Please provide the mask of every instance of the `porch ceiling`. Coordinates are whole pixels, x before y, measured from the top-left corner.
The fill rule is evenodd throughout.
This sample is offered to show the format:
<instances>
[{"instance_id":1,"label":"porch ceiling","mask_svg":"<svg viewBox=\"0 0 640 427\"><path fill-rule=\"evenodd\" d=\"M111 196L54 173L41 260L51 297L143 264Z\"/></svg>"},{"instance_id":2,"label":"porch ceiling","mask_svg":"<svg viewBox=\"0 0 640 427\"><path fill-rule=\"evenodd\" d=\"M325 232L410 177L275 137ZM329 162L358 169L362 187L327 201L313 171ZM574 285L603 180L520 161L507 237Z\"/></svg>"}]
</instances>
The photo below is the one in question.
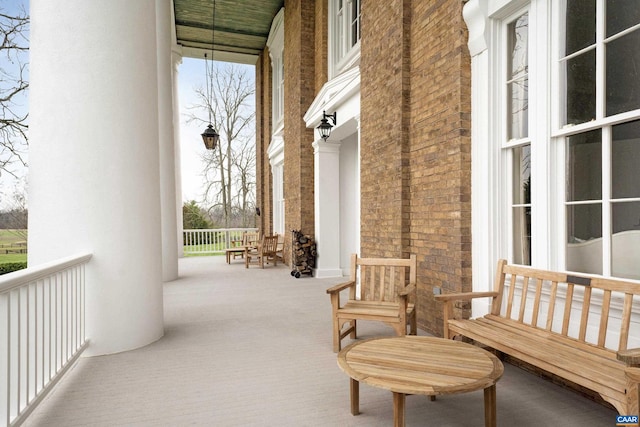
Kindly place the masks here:
<instances>
[{"instance_id":1,"label":"porch ceiling","mask_svg":"<svg viewBox=\"0 0 640 427\"><path fill-rule=\"evenodd\" d=\"M213 15L213 0L174 0L174 15L177 44L183 47L183 56L198 58L202 58L205 52L211 52L212 36L212 28L215 28L214 47L214 57L218 60L247 63L253 64L265 46L273 19L284 4L284 0L215 0L215 23Z\"/></svg>"}]
</instances>

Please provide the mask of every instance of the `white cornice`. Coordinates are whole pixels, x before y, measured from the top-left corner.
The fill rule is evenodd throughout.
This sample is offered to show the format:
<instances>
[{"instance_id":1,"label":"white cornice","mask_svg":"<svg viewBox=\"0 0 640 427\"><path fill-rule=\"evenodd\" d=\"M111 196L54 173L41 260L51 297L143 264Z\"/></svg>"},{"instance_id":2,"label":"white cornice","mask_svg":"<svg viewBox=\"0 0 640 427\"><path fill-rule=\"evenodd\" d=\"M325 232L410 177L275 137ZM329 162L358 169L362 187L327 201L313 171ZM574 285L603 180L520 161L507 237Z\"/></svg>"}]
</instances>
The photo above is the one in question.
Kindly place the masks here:
<instances>
[{"instance_id":1,"label":"white cornice","mask_svg":"<svg viewBox=\"0 0 640 427\"><path fill-rule=\"evenodd\" d=\"M332 111L355 94L359 92L360 88L360 72L359 67L353 67L324 84L307 111L303 118L308 128L317 126L322 118L322 114L323 110Z\"/></svg>"}]
</instances>

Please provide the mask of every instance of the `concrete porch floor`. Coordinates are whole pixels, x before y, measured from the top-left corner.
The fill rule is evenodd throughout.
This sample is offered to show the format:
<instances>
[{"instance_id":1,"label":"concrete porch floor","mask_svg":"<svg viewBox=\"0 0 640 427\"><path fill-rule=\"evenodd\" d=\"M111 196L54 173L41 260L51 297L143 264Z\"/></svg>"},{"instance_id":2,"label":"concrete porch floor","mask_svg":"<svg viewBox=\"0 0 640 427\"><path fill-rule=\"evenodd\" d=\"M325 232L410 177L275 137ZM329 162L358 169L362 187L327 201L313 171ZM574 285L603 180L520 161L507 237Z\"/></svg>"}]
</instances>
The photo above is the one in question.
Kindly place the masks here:
<instances>
[{"instance_id":1,"label":"concrete porch floor","mask_svg":"<svg viewBox=\"0 0 640 427\"><path fill-rule=\"evenodd\" d=\"M343 279L292 278L287 266L245 269L241 259L227 265L223 256L180 259L180 279L164 284L165 334L161 340L138 350L107 356L81 359L26 422L26 426L170 426L187 425L234 426L393 426L392 396L390 392L365 385L360 386L360 416L351 416L349 402L349 379L338 367L331 346L330 301L325 289ZM615 426L615 411L505 363L505 374L497 384L497 417L499 426ZM406 402L406 426L483 426L483 392L479 391L466 394L440 397L434 402L423 396L408 396ZM391 329L377 323L359 322L360 338L392 334Z\"/></svg>"}]
</instances>

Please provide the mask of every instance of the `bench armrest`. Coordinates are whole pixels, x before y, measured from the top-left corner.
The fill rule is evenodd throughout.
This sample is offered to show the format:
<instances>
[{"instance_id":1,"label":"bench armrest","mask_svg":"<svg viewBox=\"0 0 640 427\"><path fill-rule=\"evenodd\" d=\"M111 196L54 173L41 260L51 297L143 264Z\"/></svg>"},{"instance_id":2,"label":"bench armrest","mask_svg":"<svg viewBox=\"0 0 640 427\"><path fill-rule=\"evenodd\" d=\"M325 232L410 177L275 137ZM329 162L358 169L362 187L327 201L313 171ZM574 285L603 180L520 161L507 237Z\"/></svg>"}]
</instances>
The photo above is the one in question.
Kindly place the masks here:
<instances>
[{"instance_id":1,"label":"bench armrest","mask_svg":"<svg viewBox=\"0 0 640 427\"><path fill-rule=\"evenodd\" d=\"M416 292L416 285L414 284L408 284L404 289L400 290L399 289L398 296L401 297L406 297L411 294Z\"/></svg>"},{"instance_id":2,"label":"bench armrest","mask_svg":"<svg viewBox=\"0 0 640 427\"><path fill-rule=\"evenodd\" d=\"M350 282L345 282L334 286L326 290L327 295L328 294L332 294L340 292L345 289L355 286L355 281L348 281Z\"/></svg>"},{"instance_id":3,"label":"bench armrest","mask_svg":"<svg viewBox=\"0 0 640 427\"><path fill-rule=\"evenodd\" d=\"M617 352L617 359L625 363L629 367L640 367L640 348L635 348L633 349L621 350Z\"/></svg>"},{"instance_id":4,"label":"bench armrest","mask_svg":"<svg viewBox=\"0 0 640 427\"><path fill-rule=\"evenodd\" d=\"M476 298L483 298L488 297L495 298L499 296L499 292L494 291L488 292L475 292L457 293L434 295L435 300L443 301L443 334L445 338L453 338L453 335L450 333L448 321L453 317L453 301L470 300Z\"/></svg>"},{"instance_id":5,"label":"bench armrest","mask_svg":"<svg viewBox=\"0 0 640 427\"><path fill-rule=\"evenodd\" d=\"M490 297L494 297L494 298L498 296L498 292L492 291L487 292L476 292L456 293L446 294L434 295L435 300L439 300L445 302L451 301L466 300L470 300L476 298Z\"/></svg>"}]
</instances>

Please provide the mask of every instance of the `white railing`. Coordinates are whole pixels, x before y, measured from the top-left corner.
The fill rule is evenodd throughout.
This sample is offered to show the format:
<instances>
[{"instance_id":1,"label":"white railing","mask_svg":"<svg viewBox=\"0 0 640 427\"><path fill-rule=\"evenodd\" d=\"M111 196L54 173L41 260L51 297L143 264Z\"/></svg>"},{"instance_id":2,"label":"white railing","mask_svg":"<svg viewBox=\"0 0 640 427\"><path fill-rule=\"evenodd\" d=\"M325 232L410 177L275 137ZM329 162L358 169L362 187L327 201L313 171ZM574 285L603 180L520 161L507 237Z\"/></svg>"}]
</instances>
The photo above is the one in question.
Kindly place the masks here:
<instances>
[{"instance_id":1,"label":"white railing","mask_svg":"<svg viewBox=\"0 0 640 427\"><path fill-rule=\"evenodd\" d=\"M19 426L90 343L85 336L85 266L91 258L90 253L67 258L33 268L29 268L0 276L0 426Z\"/></svg>"},{"instance_id":2,"label":"white railing","mask_svg":"<svg viewBox=\"0 0 640 427\"><path fill-rule=\"evenodd\" d=\"M258 228L230 228L228 229L189 229L183 230L183 234L184 254L192 254L223 253L225 249L230 248L237 242L242 242L242 235L246 232L256 232Z\"/></svg>"}]
</instances>

